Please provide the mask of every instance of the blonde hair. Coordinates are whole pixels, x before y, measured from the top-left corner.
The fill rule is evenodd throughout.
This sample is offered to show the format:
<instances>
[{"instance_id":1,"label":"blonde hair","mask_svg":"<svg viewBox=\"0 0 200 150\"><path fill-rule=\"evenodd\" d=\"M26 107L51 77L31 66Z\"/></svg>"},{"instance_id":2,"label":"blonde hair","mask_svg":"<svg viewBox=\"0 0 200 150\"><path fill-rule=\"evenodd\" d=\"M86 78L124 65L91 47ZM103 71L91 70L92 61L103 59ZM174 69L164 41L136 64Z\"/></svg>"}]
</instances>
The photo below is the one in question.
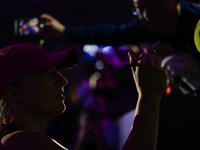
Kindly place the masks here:
<instances>
[{"instance_id":1,"label":"blonde hair","mask_svg":"<svg viewBox=\"0 0 200 150\"><path fill-rule=\"evenodd\" d=\"M10 112L10 108L8 103L6 99L6 97L4 93L3 92L0 96L0 125L10 122L12 120L12 116ZM22 76L18 77L15 81L10 84L10 86L16 86L22 83Z\"/></svg>"},{"instance_id":2,"label":"blonde hair","mask_svg":"<svg viewBox=\"0 0 200 150\"><path fill-rule=\"evenodd\" d=\"M6 99L3 93L1 96L0 94L0 125L1 125L7 122L7 120L11 119L10 118L9 107L7 101L6 103Z\"/></svg>"}]
</instances>

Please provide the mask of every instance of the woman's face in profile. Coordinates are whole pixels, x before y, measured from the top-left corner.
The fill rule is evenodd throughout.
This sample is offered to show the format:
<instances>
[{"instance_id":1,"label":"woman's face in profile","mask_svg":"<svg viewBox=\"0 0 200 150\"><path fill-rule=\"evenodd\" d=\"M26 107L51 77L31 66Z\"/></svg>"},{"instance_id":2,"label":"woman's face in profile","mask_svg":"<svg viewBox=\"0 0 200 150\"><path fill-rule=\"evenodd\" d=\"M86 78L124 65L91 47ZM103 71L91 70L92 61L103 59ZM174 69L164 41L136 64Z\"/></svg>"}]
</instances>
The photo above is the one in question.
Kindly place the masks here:
<instances>
[{"instance_id":1,"label":"woman's face in profile","mask_svg":"<svg viewBox=\"0 0 200 150\"><path fill-rule=\"evenodd\" d=\"M63 94L64 94L64 87L67 83L67 81L54 67L52 68L51 68L40 71L29 73L22 75L22 82L20 86L18 88L18 92L20 95L26 108L32 113L40 115L45 114L54 116L59 114L64 111L66 107L64 103L65 98Z\"/></svg>"}]
</instances>

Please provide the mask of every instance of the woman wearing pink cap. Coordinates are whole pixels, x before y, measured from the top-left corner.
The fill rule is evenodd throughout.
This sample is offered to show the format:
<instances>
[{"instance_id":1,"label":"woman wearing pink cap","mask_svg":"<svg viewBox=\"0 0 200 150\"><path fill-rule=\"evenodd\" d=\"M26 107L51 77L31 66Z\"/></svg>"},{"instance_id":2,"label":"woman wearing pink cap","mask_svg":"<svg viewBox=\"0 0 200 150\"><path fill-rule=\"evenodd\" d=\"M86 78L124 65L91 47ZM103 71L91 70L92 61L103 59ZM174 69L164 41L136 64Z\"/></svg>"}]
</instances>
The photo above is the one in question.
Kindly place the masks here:
<instances>
[{"instance_id":1,"label":"woman wearing pink cap","mask_svg":"<svg viewBox=\"0 0 200 150\"><path fill-rule=\"evenodd\" d=\"M67 83L67 80L58 72L59 70L68 69L76 65L78 61L78 55L75 49L71 49L50 53L40 47L30 44L17 44L1 49L0 52L0 93L1 97L0 102L0 150L65 150L67 149L51 138L45 135L44 133L46 129L48 122L56 116L65 111L64 96L64 87ZM167 76L166 71L161 68L161 62L155 55L148 54L140 57L140 60L137 65L132 67L133 75L139 95L133 125L129 136L122 150L131 150L129 149L139 150L156 149L157 130L159 113L159 106L162 95L166 88ZM78 143L73 149L82 149L83 143ZM137 61L130 53L130 64L132 64Z\"/></svg>"}]
</instances>

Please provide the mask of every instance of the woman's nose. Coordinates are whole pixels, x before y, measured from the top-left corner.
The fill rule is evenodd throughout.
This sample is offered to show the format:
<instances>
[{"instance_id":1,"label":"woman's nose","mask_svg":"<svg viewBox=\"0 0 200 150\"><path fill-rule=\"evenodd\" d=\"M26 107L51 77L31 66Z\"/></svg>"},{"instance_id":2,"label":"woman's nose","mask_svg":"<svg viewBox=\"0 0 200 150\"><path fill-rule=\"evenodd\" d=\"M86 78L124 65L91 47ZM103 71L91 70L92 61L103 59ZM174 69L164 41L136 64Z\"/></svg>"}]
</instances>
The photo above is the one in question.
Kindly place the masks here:
<instances>
[{"instance_id":1,"label":"woman's nose","mask_svg":"<svg viewBox=\"0 0 200 150\"><path fill-rule=\"evenodd\" d=\"M68 81L65 77L58 72L59 78L59 83L58 81L60 87L61 85L63 87L67 85Z\"/></svg>"},{"instance_id":2,"label":"woman's nose","mask_svg":"<svg viewBox=\"0 0 200 150\"><path fill-rule=\"evenodd\" d=\"M66 86L68 82L68 80L66 78L64 82L62 82L61 86L62 84L62 87Z\"/></svg>"}]
</instances>

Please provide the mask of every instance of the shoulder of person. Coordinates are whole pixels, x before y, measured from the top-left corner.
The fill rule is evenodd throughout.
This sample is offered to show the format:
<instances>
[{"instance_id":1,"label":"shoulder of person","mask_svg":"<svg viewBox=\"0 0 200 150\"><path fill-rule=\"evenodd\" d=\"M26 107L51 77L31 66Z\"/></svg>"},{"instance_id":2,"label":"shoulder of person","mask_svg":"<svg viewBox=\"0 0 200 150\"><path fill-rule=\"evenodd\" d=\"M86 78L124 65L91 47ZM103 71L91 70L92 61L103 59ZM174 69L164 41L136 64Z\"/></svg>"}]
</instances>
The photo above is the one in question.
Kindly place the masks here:
<instances>
[{"instance_id":1,"label":"shoulder of person","mask_svg":"<svg viewBox=\"0 0 200 150\"><path fill-rule=\"evenodd\" d=\"M21 130L22 131L16 131L5 136L1 139L0 145L0 149L3 150L13 150L11 149L20 150L46 150L44 149L53 150L66 150L68 149L64 147L54 140L46 135L38 132Z\"/></svg>"}]
</instances>

